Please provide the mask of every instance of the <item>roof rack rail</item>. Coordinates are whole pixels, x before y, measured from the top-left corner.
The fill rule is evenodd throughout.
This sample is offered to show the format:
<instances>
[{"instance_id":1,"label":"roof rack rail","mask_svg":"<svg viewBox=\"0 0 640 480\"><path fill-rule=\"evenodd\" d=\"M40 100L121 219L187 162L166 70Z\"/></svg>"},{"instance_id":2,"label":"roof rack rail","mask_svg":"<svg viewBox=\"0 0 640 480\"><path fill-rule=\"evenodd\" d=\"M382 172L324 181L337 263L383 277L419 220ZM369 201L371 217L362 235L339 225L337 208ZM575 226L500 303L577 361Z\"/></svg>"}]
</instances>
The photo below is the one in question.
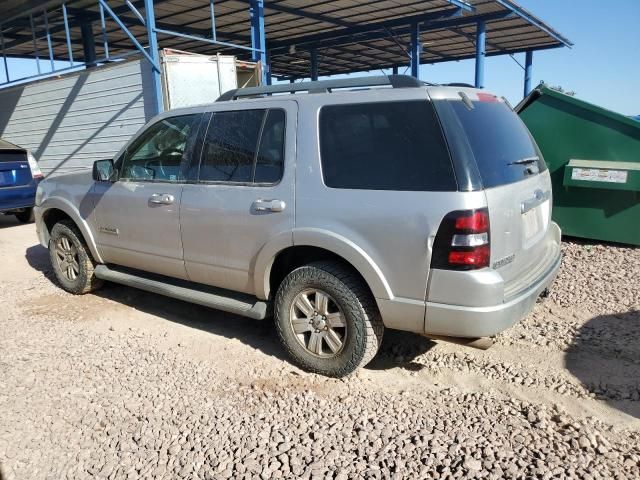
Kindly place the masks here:
<instances>
[{"instance_id":1,"label":"roof rack rail","mask_svg":"<svg viewBox=\"0 0 640 480\"><path fill-rule=\"evenodd\" d=\"M310 93L325 93L330 92L334 89L366 87L385 86L390 86L393 88L412 88L421 87L429 84L407 75L391 75L387 76L378 76L351 78L293 83L234 89L226 92L217 99L217 102L235 100L241 97L259 96L264 95L293 93L306 91Z\"/></svg>"},{"instance_id":2,"label":"roof rack rail","mask_svg":"<svg viewBox=\"0 0 640 480\"><path fill-rule=\"evenodd\" d=\"M456 87L475 88L477 88L473 85L468 83L458 82L451 82L453 83L449 83L443 84L443 86Z\"/></svg>"}]
</instances>

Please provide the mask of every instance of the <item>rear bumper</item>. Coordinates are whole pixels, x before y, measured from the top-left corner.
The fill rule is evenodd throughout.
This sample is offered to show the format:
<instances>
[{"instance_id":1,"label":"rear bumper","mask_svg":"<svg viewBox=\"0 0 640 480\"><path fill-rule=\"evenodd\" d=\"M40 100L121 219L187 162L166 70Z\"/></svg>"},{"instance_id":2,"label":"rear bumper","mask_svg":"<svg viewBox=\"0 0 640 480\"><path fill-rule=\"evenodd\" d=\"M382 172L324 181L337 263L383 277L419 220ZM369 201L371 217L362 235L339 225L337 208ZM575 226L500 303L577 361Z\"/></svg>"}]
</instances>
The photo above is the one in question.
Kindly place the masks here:
<instances>
[{"instance_id":1,"label":"rear bumper","mask_svg":"<svg viewBox=\"0 0 640 480\"><path fill-rule=\"evenodd\" d=\"M35 198L38 182L35 180L26 185L9 187L0 187L0 212L4 212L34 207L35 203Z\"/></svg>"},{"instance_id":2,"label":"rear bumper","mask_svg":"<svg viewBox=\"0 0 640 480\"><path fill-rule=\"evenodd\" d=\"M552 284L556 277L561 264L562 256L559 249L557 255L547 270L528 288L515 297L504 303L492 306L482 307L474 307L442 304L427 302L426 314L428 330L426 333L449 336L475 338L494 335L510 327L519 321L530 312L540 294Z\"/></svg>"},{"instance_id":3,"label":"rear bumper","mask_svg":"<svg viewBox=\"0 0 640 480\"><path fill-rule=\"evenodd\" d=\"M380 311L386 327L396 329L443 336L475 338L495 335L520 321L533 307L539 295L553 283L560 267L562 258L560 246L561 232L558 226L552 222L549 230L548 247L543 259L514 285L505 285L498 271L490 269L476 271L472 275L442 270L432 271L429 292L429 296L432 300L427 302L403 298L385 299L376 299Z\"/></svg>"}]
</instances>

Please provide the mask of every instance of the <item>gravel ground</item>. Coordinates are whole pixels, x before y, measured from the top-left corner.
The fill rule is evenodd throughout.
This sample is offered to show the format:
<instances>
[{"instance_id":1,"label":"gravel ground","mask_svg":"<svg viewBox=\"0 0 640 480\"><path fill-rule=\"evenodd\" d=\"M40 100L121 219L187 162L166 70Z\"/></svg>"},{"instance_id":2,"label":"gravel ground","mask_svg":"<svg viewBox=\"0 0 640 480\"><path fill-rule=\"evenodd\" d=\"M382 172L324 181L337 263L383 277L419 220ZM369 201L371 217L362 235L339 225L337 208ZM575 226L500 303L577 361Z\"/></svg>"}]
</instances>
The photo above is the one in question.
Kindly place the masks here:
<instances>
[{"instance_id":1,"label":"gravel ground","mask_svg":"<svg viewBox=\"0 0 640 480\"><path fill-rule=\"evenodd\" d=\"M383 349L371 365L348 379L337 380L306 374L285 361L269 322L256 322L110 284L95 295L76 297L65 294L50 281L47 252L36 244L33 226L20 226L0 216L0 257L5 261L0 278L0 476L4 479L102 478L107 479L332 478L640 478L640 281L640 250L566 241L564 267L552 292L522 323L498 336L492 349L480 351L397 332L388 332Z\"/></svg>"}]
</instances>

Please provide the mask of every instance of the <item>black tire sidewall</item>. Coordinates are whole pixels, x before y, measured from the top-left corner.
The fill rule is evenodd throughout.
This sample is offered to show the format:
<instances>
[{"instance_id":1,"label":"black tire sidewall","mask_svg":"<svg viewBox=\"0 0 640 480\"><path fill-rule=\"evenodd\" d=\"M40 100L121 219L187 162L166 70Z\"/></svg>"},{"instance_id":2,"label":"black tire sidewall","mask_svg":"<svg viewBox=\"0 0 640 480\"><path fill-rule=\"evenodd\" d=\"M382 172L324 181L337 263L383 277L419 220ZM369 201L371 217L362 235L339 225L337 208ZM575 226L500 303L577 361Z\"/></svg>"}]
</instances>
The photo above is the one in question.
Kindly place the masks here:
<instances>
[{"instance_id":1,"label":"black tire sidewall","mask_svg":"<svg viewBox=\"0 0 640 480\"><path fill-rule=\"evenodd\" d=\"M304 369L325 375L338 377L347 375L357 368L365 354L366 345L364 321L366 315L355 293L339 279L330 273L312 266L304 266L293 271L281 285L277 292L275 308L275 320L280 338L286 349L297 364ZM315 289L323 291L335 301L343 315L347 328L347 340L342 350L337 356L323 358L314 355L301 345L291 327L289 318L291 305L298 294L307 289Z\"/></svg>"},{"instance_id":2,"label":"black tire sidewall","mask_svg":"<svg viewBox=\"0 0 640 480\"><path fill-rule=\"evenodd\" d=\"M89 282L87 267L87 262L90 260L83 242L79 238L75 230L65 223L56 223L52 229L49 242L49 251L51 263L58 282L66 291L77 294L82 293L85 287ZM78 257L79 273L76 279L72 281L66 278L63 272L61 272L55 252L55 243L62 236L66 236L72 242L78 253Z\"/></svg>"}]
</instances>

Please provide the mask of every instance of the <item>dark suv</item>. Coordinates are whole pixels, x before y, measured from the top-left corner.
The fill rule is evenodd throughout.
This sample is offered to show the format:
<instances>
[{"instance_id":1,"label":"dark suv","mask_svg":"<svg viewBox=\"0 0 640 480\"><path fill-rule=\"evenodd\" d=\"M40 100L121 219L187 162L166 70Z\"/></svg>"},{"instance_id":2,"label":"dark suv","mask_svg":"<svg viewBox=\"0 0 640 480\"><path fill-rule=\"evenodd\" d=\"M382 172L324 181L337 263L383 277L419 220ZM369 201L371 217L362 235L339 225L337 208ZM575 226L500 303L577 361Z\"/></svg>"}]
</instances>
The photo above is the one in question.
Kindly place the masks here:
<instances>
[{"instance_id":1,"label":"dark suv","mask_svg":"<svg viewBox=\"0 0 640 480\"><path fill-rule=\"evenodd\" d=\"M26 223L34 221L33 208L35 204L35 196L37 187L43 176L35 159L29 151L4 140L0 139L0 213L9 214L14 214L20 222Z\"/></svg>"}]
</instances>

